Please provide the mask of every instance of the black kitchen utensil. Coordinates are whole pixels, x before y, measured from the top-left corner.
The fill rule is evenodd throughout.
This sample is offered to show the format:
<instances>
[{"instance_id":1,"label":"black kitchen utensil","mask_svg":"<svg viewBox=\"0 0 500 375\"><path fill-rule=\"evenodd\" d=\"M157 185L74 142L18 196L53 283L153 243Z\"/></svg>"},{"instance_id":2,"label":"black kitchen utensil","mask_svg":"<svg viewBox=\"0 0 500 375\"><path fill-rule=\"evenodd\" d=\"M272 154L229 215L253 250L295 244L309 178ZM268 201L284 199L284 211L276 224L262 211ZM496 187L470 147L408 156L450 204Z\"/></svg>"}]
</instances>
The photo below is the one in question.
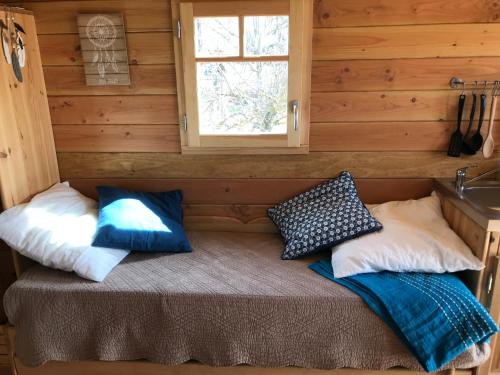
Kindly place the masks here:
<instances>
[{"instance_id":1,"label":"black kitchen utensil","mask_svg":"<svg viewBox=\"0 0 500 375\"><path fill-rule=\"evenodd\" d=\"M469 155L473 155L477 152L471 148L467 140L469 134L473 126L476 108L477 96L474 92L472 95L472 100L473 100L469 119L469 123L466 131L463 138L462 148L462 152L465 154Z\"/></svg>"},{"instance_id":2,"label":"black kitchen utensil","mask_svg":"<svg viewBox=\"0 0 500 375\"><path fill-rule=\"evenodd\" d=\"M476 152L480 150L483 144L484 140L481 134L481 130L487 106L487 94L482 94L480 98L480 111L477 131L471 138L469 142L469 148Z\"/></svg>"},{"instance_id":3,"label":"black kitchen utensil","mask_svg":"<svg viewBox=\"0 0 500 375\"><path fill-rule=\"evenodd\" d=\"M452 135L450 141L448 152L448 156L455 157L459 157L461 152L463 140L463 136L461 132L461 126L466 97L466 95L462 93L459 98L458 113L457 123L457 127L456 131Z\"/></svg>"}]
</instances>

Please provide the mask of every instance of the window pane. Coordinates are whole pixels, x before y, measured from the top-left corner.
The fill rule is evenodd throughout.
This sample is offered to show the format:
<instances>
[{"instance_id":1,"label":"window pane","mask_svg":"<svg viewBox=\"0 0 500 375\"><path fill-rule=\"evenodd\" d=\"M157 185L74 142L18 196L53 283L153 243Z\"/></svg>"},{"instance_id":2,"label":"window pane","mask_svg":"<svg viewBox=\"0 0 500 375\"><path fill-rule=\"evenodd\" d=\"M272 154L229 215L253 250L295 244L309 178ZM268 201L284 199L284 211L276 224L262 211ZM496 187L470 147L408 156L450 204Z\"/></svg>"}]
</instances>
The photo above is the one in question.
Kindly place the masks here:
<instances>
[{"instance_id":1,"label":"window pane","mask_svg":"<svg viewBox=\"0 0 500 375\"><path fill-rule=\"evenodd\" d=\"M199 58L206 57L218 57L239 56L239 21L238 17L211 17L209 18L195 18L195 44L196 52L195 56Z\"/></svg>"},{"instance_id":2,"label":"window pane","mask_svg":"<svg viewBox=\"0 0 500 375\"><path fill-rule=\"evenodd\" d=\"M289 20L288 16L250 16L244 18L245 42L245 56L279 56L288 55Z\"/></svg>"},{"instance_id":3,"label":"window pane","mask_svg":"<svg viewBox=\"0 0 500 375\"><path fill-rule=\"evenodd\" d=\"M287 128L288 62L222 62L220 63L197 63L198 96L200 129L200 134L206 135L225 134L241 135L250 134L287 134Z\"/></svg>"}]
</instances>

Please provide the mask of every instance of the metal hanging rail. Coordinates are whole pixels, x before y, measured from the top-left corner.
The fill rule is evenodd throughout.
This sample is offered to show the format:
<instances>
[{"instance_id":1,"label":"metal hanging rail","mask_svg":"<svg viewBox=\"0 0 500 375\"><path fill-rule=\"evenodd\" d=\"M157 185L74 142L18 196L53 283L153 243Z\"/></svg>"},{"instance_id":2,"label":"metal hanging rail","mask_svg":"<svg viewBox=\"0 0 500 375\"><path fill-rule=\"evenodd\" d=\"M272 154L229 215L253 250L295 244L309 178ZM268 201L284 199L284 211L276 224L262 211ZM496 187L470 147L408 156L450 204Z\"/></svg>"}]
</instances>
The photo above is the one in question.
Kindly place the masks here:
<instances>
[{"instance_id":1,"label":"metal hanging rail","mask_svg":"<svg viewBox=\"0 0 500 375\"><path fill-rule=\"evenodd\" d=\"M458 77L453 77L450 81L450 87L453 89L460 89L460 88L464 89L468 86L471 86L485 89L490 88L491 90L496 84L497 86L500 81L478 80L468 82Z\"/></svg>"}]
</instances>

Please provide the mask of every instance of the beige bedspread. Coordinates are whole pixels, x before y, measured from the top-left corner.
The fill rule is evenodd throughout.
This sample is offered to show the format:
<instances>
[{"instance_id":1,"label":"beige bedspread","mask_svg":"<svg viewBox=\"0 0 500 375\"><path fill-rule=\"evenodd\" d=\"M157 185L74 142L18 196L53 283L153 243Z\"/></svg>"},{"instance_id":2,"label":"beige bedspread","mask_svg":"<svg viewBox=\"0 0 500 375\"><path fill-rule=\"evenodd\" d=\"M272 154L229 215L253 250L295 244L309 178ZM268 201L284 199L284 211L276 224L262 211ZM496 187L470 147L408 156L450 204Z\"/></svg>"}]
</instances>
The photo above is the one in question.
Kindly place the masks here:
<instances>
[{"instance_id":1,"label":"beige bedspread","mask_svg":"<svg viewBox=\"0 0 500 375\"><path fill-rule=\"evenodd\" d=\"M271 234L210 233L195 232L189 234L194 251L190 254L131 254L100 284L81 279L74 275L37 266L26 272L6 293L4 303L9 320L17 329L16 354L25 365L36 366L52 360L127 360L142 359L172 365L194 360L214 366L248 364L263 367L293 366L328 369L346 367L372 369L384 369L396 366L421 369L418 363L392 332L364 303L359 297L343 287L323 278L307 268L316 258L293 261L280 261L282 245L280 236ZM472 348L454 362L456 368L468 368L482 363L489 354L489 345Z\"/></svg>"}]
</instances>

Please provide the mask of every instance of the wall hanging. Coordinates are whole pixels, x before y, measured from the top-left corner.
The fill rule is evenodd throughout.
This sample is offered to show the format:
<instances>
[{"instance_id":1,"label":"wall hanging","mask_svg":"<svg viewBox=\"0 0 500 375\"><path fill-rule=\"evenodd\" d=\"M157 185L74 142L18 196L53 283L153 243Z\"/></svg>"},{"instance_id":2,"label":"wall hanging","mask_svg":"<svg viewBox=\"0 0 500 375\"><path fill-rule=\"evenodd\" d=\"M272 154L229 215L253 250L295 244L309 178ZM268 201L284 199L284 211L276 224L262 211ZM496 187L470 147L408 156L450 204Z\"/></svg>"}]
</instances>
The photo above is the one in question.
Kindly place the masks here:
<instances>
[{"instance_id":1,"label":"wall hanging","mask_svg":"<svg viewBox=\"0 0 500 375\"><path fill-rule=\"evenodd\" d=\"M122 14L116 13L111 14L82 14L78 15L78 24L81 43L81 48L87 86L129 85L130 79L124 22Z\"/></svg>"},{"instance_id":2,"label":"wall hanging","mask_svg":"<svg viewBox=\"0 0 500 375\"><path fill-rule=\"evenodd\" d=\"M3 54L8 64L12 66L16 78L19 82L23 82L22 68L24 68L26 64L26 56L24 40L22 36L25 32L22 26L16 22L13 14L9 8L5 6L4 13L4 17L0 19L0 34L2 45Z\"/></svg>"}]
</instances>

